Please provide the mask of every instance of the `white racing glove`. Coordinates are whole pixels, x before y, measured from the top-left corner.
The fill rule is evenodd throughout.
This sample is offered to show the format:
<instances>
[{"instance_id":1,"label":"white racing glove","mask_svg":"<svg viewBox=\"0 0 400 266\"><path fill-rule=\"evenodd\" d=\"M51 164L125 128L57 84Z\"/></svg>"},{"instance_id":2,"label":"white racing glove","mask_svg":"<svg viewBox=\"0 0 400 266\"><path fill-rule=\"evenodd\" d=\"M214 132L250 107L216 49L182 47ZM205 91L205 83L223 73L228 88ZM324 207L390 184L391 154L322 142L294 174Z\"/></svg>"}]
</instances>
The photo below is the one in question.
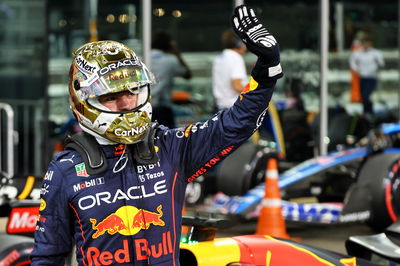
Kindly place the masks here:
<instances>
[{"instance_id":1,"label":"white racing glove","mask_svg":"<svg viewBox=\"0 0 400 266\"><path fill-rule=\"evenodd\" d=\"M283 75L280 63L280 57L279 46L275 38L265 29L256 16L254 10L243 5L241 5L235 8L232 18L233 29L246 45L248 50L258 56L257 62L252 71L252 76L257 82L261 82L269 80L275 80L281 78Z\"/></svg>"}]
</instances>

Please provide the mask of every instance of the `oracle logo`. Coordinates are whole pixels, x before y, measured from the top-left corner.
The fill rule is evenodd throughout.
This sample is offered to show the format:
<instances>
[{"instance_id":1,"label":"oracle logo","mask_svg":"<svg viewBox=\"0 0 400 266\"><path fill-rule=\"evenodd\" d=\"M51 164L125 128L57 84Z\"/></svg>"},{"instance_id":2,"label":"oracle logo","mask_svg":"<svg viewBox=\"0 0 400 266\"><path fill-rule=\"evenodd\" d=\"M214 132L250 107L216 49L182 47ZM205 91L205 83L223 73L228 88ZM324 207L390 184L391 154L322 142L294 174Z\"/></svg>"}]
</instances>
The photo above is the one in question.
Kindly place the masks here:
<instances>
[{"instance_id":1,"label":"oracle logo","mask_svg":"<svg viewBox=\"0 0 400 266\"><path fill-rule=\"evenodd\" d=\"M9 220L7 226L7 231L9 234L34 232L36 228L36 224L38 219L39 207L23 207L19 208L13 208L11 212Z\"/></svg>"}]
</instances>

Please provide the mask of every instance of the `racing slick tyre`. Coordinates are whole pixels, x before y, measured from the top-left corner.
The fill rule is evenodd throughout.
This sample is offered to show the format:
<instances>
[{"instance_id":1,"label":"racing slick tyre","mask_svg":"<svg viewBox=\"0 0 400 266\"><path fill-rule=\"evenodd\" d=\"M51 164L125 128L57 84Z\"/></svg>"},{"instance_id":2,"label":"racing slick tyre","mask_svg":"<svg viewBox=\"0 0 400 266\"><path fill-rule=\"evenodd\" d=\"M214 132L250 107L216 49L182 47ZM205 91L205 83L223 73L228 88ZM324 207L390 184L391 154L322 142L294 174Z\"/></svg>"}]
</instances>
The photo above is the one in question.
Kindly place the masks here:
<instances>
[{"instance_id":1,"label":"racing slick tyre","mask_svg":"<svg viewBox=\"0 0 400 266\"><path fill-rule=\"evenodd\" d=\"M9 235L2 233L0 236L0 265L30 265L31 262L29 257L34 245L34 239L29 237L16 235Z\"/></svg>"},{"instance_id":2,"label":"racing slick tyre","mask_svg":"<svg viewBox=\"0 0 400 266\"><path fill-rule=\"evenodd\" d=\"M217 171L216 175L217 189L227 195L232 196L242 195L248 191L248 190L262 182L265 176L265 169L267 161L272 155L265 150L263 146L255 144L251 142L247 142L243 144L223 161Z\"/></svg>"},{"instance_id":3,"label":"racing slick tyre","mask_svg":"<svg viewBox=\"0 0 400 266\"><path fill-rule=\"evenodd\" d=\"M185 203L189 206L194 206L203 202L205 197L205 189L206 191L205 185L204 176L200 176L195 180L189 183L188 184L186 188L185 195Z\"/></svg>"},{"instance_id":4,"label":"racing slick tyre","mask_svg":"<svg viewBox=\"0 0 400 266\"><path fill-rule=\"evenodd\" d=\"M396 198L393 192L398 187L400 168L399 166L400 162L400 154L380 154L373 157L366 161L366 162L362 167L359 174L359 180L357 181L358 185L367 187L370 195L365 195L365 200L370 196L370 201L371 211L369 219L366 221L367 225L377 232L381 232L388 226L393 223L394 219L399 215L395 213L394 208L400 205L400 201L396 202L397 196Z\"/></svg>"}]
</instances>

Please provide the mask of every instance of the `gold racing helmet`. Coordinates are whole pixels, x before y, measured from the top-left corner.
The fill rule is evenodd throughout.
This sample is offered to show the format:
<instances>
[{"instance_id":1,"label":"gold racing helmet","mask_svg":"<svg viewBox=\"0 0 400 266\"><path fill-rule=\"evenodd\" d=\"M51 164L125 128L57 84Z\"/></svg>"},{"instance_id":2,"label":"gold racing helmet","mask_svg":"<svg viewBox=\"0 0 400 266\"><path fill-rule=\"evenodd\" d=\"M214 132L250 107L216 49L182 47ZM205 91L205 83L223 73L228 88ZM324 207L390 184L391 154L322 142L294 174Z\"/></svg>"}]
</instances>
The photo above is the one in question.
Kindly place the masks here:
<instances>
[{"instance_id":1,"label":"gold racing helmet","mask_svg":"<svg viewBox=\"0 0 400 266\"><path fill-rule=\"evenodd\" d=\"M85 44L74 51L69 76L69 86L70 102L71 108L81 127L84 131L96 137L102 137L112 143L131 144L139 142L143 139L150 128L152 109L150 102L150 85L155 83L154 75L149 71L143 62L138 58L133 50L118 42L112 41L98 41ZM109 109L99 101L99 97L105 95L110 95L124 92L128 92L135 95L137 103L133 109L115 112Z\"/></svg>"}]
</instances>

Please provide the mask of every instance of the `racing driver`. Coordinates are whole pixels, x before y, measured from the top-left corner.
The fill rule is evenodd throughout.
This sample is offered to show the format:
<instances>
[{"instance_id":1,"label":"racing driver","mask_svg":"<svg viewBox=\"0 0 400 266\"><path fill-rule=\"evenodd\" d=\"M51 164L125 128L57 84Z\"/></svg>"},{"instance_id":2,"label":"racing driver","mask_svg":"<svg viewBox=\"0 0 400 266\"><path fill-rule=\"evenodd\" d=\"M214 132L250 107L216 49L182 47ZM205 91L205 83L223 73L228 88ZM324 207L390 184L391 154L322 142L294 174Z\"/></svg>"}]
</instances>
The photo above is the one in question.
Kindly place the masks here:
<instances>
[{"instance_id":1,"label":"racing driver","mask_svg":"<svg viewBox=\"0 0 400 266\"><path fill-rule=\"evenodd\" d=\"M258 58L252 71L249 83L231 108L218 113L205 122L192 124L184 128L170 129L151 122L150 86L155 83L152 74L129 47L115 41L101 41L84 44L74 52L69 77L70 106L83 131L67 138L65 151L58 153L51 162L43 180L40 211L36 228L34 249L31 255L33 265L64 265L66 257L70 255L74 243L76 247L76 257L79 265L179 265L179 246L183 204L187 184L206 172L248 139L262 123L277 79L283 76L278 45L274 37L262 26L251 8L242 5L235 8L232 23L235 32Z\"/></svg>"}]
</instances>

